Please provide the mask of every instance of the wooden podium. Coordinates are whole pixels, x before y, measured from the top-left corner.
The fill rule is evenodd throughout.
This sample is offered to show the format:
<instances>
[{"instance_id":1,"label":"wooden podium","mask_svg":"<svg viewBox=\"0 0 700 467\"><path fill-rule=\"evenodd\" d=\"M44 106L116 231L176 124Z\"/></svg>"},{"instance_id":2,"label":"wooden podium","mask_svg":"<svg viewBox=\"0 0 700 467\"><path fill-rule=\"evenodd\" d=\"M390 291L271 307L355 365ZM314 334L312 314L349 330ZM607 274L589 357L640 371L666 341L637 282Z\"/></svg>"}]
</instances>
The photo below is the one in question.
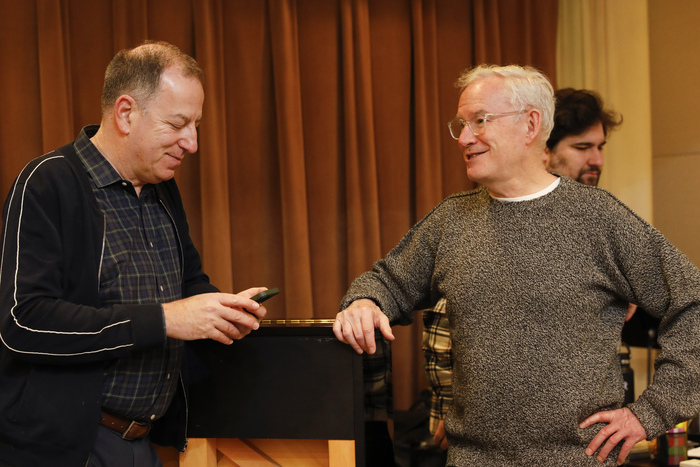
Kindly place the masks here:
<instances>
[{"instance_id":1,"label":"wooden podium","mask_svg":"<svg viewBox=\"0 0 700 467\"><path fill-rule=\"evenodd\" d=\"M328 320L301 320L282 322L267 322L258 330L228 346L210 341L195 342L191 347L197 370L190 388L188 433L190 440L187 451L180 455L179 466L184 467L198 467L271 465L290 466L364 466L364 405L362 359L351 347L336 340Z\"/></svg>"}]
</instances>

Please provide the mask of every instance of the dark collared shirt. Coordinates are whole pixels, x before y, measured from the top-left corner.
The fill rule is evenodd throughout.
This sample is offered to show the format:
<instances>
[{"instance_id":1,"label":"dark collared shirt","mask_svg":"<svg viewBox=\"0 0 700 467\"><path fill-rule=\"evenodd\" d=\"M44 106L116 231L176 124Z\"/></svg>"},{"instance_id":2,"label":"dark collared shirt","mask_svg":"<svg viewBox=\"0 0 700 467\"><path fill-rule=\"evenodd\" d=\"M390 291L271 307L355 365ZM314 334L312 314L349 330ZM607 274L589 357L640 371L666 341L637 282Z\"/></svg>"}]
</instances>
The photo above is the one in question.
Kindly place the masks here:
<instances>
[{"instance_id":1,"label":"dark collared shirt","mask_svg":"<svg viewBox=\"0 0 700 467\"><path fill-rule=\"evenodd\" d=\"M92 143L89 139L97 130L98 126L90 126L83 129L75 143L76 150L87 170L94 193L106 219L106 236L101 268L99 292L101 305L121 304L164 303L182 298L181 287L181 270L176 232L172 219L158 200L153 185L145 185L138 196L131 182L124 180ZM182 341L167 338L167 346L134 353L128 357L118 360L108 367L103 385L103 408L107 411L126 418L149 421L155 420L164 414L175 392L182 358Z\"/></svg>"}]
</instances>

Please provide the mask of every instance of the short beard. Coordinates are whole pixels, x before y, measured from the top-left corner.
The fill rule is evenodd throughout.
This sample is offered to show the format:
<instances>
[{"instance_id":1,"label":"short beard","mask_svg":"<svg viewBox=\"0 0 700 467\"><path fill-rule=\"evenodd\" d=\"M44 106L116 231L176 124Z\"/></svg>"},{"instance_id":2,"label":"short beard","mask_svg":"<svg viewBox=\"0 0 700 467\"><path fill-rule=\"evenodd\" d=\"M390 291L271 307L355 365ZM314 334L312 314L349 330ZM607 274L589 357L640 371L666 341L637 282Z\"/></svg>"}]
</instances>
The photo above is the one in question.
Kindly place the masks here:
<instances>
[{"instance_id":1,"label":"short beard","mask_svg":"<svg viewBox=\"0 0 700 467\"><path fill-rule=\"evenodd\" d=\"M576 181L582 184L592 186L597 186L599 182L601 171L597 169L594 169L589 167L585 167L581 171L576 179ZM589 172L595 172L596 174L594 181L590 175L583 175Z\"/></svg>"}]
</instances>

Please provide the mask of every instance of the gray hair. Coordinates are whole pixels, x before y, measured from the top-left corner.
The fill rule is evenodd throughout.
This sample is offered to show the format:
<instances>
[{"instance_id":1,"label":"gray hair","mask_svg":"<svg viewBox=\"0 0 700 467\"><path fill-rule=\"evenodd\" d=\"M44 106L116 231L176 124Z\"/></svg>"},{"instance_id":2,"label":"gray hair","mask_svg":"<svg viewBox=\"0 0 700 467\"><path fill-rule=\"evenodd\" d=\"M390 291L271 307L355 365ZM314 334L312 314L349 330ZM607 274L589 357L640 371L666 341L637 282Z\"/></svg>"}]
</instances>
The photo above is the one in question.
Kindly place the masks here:
<instances>
[{"instance_id":1,"label":"gray hair","mask_svg":"<svg viewBox=\"0 0 700 467\"><path fill-rule=\"evenodd\" d=\"M509 100L515 110L520 111L525 111L529 109L537 109L542 113L541 131L541 139L543 143L547 141L554 125L555 100L553 87L548 79L544 74L532 67L528 66L509 65L507 66L487 65L482 64L474 68L463 71L455 84L462 91L478 80L495 76L503 78L507 89L510 93Z\"/></svg>"}]
</instances>

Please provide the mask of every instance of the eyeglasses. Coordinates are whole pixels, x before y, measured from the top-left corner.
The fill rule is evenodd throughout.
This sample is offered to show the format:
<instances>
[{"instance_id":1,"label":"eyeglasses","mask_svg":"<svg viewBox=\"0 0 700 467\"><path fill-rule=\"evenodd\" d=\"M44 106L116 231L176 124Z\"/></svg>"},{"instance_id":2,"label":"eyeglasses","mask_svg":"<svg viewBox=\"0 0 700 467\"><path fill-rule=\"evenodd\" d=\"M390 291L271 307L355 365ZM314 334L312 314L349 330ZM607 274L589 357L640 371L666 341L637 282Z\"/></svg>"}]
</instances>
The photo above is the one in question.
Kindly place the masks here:
<instances>
[{"instance_id":1,"label":"eyeglasses","mask_svg":"<svg viewBox=\"0 0 700 467\"><path fill-rule=\"evenodd\" d=\"M458 140L465 127L467 125L474 136L478 136L484 133L486 127L486 123L500 117L516 115L524 113L526 111L512 111L514 112L500 113L493 113L475 114L466 121L459 117L455 117L452 121L448 122L448 128L453 139Z\"/></svg>"}]
</instances>

